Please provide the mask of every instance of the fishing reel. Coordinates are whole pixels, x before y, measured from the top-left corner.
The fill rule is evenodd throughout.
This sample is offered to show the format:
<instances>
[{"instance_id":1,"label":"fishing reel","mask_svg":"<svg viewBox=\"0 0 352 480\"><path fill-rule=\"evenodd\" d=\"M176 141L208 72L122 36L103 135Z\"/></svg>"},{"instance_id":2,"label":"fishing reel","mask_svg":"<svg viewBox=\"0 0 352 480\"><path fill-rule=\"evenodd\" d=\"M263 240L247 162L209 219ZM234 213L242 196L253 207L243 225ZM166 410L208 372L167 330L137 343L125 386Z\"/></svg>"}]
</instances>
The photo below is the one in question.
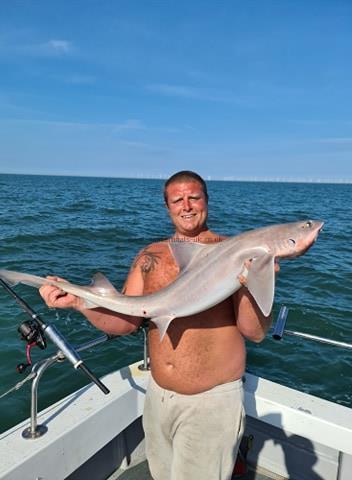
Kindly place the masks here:
<instances>
[{"instance_id":1,"label":"fishing reel","mask_svg":"<svg viewBox=\"0 0 352 480\"><path fill-rule=\"evenodd\" d=\"M0 284L15 300L24 310L30 316L31 320L24 322L19 326L18 330L21 335L22 340L27 341L26 350L27 364L22 363L17 366L17 371L20 373L24 372L27 367L32 365L30 351L32 347L37 346L42 349L46 349L46 341L44 332L59 350L62 356L70 362L76 370L80 370L92 381L99 387L104 394L110 393L109 389L101 382L85 364L77 352L54 325L45 324L30 306L0 277Z\"/></svg>"},{"instance_id":2,"label":"fishing reel","mask_svg":"<svg viewBox=\"0 0 352 480\"><path fill-rule=\"evenodd\" d=\"M27 363L21 363L16 366L17 373L23 373L26 369L28 367L32 365L31 354L31 349L36 346L43 350L47 347L46 339L39 323L37 320L33 319L33 320L24 321L19 325L18 330L21 336L21 340L25 341L27 343L26 348L26 353Z\"/></svg>"}]
</instances>

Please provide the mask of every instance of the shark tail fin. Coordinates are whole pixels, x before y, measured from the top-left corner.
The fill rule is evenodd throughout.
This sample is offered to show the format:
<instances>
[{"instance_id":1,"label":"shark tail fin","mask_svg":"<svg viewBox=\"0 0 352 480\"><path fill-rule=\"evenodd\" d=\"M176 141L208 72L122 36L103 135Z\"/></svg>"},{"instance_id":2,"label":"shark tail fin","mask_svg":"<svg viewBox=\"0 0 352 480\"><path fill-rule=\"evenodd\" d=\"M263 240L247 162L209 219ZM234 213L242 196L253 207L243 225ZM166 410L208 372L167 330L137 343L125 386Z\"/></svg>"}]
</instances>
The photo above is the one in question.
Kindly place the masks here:
<instances>
[{"instance_id":1,"label":"shark tail fin","mask_svg":"<svg viewBox=\"0 0 352 480\"><path fill-rule=\"evenodd\" d=\"M5 270L0 270L0 279L7 283L12 287L16 286L21 281L12 276L11 274L12 272Z\"/></svg>"},{"instance_id":2,"label":"shark tail fin","mask_svg":"<svg viewBox=\"0 0 352 480\"><path fill-rule=\"evenodd\" d=\"M38 276L24 273L15 271L0 269L0 278L2 279L10 285L15 286L20 283L24 284L38 288L48 282L46 279Z\"/></svg>"}]
</instances>

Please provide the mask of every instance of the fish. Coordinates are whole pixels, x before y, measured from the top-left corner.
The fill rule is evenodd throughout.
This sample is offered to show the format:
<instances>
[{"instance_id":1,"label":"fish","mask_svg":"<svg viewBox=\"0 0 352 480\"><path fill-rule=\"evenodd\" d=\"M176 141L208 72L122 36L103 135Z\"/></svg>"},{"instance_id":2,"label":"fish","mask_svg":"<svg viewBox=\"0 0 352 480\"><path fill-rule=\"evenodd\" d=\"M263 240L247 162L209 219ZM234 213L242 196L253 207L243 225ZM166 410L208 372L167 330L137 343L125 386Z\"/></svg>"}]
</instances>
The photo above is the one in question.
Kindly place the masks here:
<instances>
[{"instance_id":1,"label":"fish","mask_svg":"<svg viewBox=\"0 0 352 480\"><path fill-rule=\"evenodd\" d=\"M207 310L229 297L244 285L251 294L264 316L269 316L273 306L275 289L275 262L283 259L297 257L306 253L316 240L325 223L317 220L306 220L267 226L248 231L213 244L205 244L197 242L169 239L168 243L172 254L179 267L179 274L172 283L156 292L141 296L131 296L120 293L100 271L94 275L90 285L82 286L59 280L55 280L15 271L0 269L0 278L12 285L21 283L38 288L46 284L58 287L65 292L75 295L83 299L87 309L102 307L115 312L149 319L157 325L162 340L171 322L175 319L192 315Z\"/></svg>"}]
</instances>

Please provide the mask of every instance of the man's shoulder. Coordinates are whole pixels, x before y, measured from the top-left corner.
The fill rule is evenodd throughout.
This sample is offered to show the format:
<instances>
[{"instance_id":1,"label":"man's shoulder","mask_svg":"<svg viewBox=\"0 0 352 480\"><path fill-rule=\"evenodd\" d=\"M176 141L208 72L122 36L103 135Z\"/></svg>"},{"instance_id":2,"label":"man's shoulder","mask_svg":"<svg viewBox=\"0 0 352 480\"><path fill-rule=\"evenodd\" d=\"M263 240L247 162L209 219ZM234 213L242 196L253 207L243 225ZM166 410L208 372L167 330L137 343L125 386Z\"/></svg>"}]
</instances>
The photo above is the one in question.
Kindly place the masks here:
<instances>
[{"instance_id":1,"label":"man's shoulder","mask_svg":"<svg viewBox=\"0 0 352 480\"><path fill-rule=\"evenodd\" d=\"M163 251L168 248L168 245L170 241L170 239L166 239L158 241L149 244L143 248L141 249L140 253L147 252Z\"/></svg>"},{"instance_id":2,"label":"man's shoulder","mask_svg":"<svg viewBox=\"0 0 352 480\"><path fill-rule=\"evenodd\" d=\"M135 259L134 264L139 263L143 263L148 259L159 259L163 257L169 253L169 245L168 247L169 240L165 239L167 240L162 240L149 244L141 249L138 253Z\"/></svg>"},{"instance_id":3,"label":"man's shoulder","mask_svg":"<svg viewBox=\"0 0 352 480\"><path fill-rule=\"evenodd\" d=\"M168 240L163 240L161 241L155 242L148 245L142 249L140 251L135 258L132 266L132 270L136 269L136 266L140 268L143 274L151 273L162 265L167 265L171 258L170 248L169 250Z\"/></svg>"}]
</instances>

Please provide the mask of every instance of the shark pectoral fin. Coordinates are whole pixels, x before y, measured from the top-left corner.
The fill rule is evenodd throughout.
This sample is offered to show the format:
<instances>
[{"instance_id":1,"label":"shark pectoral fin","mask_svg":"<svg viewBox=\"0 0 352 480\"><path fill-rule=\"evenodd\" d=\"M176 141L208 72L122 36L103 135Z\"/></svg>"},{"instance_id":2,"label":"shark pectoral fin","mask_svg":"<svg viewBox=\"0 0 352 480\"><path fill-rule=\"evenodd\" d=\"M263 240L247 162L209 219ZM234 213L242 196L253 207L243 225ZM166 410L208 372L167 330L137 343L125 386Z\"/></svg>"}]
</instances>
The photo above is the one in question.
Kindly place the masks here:
<instances>
[{"instance_id":1,"label":"shark pectoral fin","mask_svg":"<svg viewBox=\"0 0 352 480\"><path fill-rule=\"evenodd\" d=\"M168 327L171 322L175 317L176 316L170 315L166 315L157 317L151 319L152 322L156 324L159 330L160 338L160 342L162 341L164 337Z\"/></svg>"},{"instance_id":2,"label":"shark pectoral fin","mask_svg":"<svg viewBox=\"0 0 352 480\"><path fill-rule=\"evenodd\" d=\"M270 315L274 299L275 282L274 257L271 255L267 253L266 254L253 258L249 270L248 268L247 287L262 312L266 316Z\"/></svg>"}]
</instances>

